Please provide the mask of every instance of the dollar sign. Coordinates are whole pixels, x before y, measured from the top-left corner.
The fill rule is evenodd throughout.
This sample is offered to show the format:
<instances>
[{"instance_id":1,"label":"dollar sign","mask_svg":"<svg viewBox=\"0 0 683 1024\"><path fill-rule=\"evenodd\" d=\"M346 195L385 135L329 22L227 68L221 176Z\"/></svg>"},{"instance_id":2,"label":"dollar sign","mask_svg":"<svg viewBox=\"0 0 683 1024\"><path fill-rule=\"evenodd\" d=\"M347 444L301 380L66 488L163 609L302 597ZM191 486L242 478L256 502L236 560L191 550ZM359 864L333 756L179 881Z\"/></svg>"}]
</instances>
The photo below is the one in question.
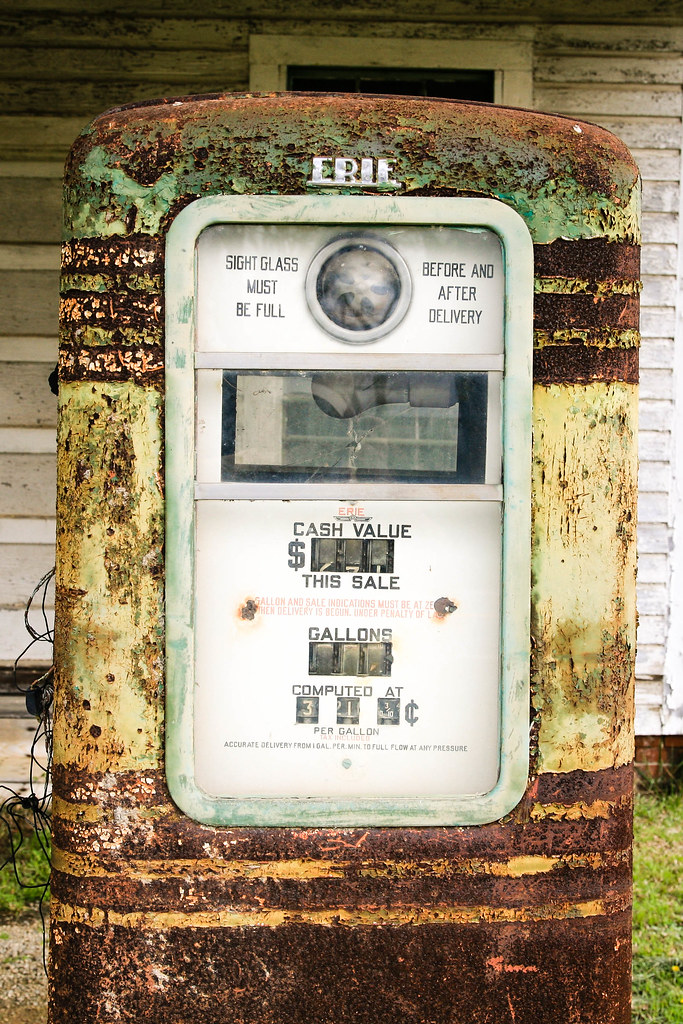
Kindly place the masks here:
<instances>
[{"instance_id":1,"label":"dollar sign","mask_svg":"<svg viewBox=\"0 0 683 1024\"><path fill-rule=\"evenodd\" d=\"M406 722L412 726L419 720L415 713L419 706L415 702L411 700L411 702L406 705L404 715Z\"/></svg>"},{"instance_id":2,"label":"dollar sign","mask_svg":"<svg viewBox=\"0 0 683 1024\"><path fill-rule=\"evenodd\" d=\"M288 550L290 557L288 561L288 565L297 571L304 566L305 560L305 542L298 540L293 540L289 543Z\"/></svg>"}]
</instances>

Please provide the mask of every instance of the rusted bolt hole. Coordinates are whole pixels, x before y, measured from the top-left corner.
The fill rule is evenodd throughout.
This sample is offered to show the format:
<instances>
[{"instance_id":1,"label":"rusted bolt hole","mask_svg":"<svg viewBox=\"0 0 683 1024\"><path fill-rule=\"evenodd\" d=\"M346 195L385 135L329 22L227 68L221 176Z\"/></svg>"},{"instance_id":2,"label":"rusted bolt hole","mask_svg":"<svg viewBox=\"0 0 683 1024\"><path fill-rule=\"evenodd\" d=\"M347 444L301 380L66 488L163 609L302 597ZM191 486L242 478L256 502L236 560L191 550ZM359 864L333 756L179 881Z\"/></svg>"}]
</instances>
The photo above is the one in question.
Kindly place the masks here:
<instances>
[{"instance_id":1,"label":"rusted bolt hole","mask_svg":"<svg viewBox=\"0 0 683 1024\"><path fill-rule=\"evenodd\" d=\"M240 617L244 620L253 620L258 610L258 603L252 599L247 599L247 600L240 610Z\"/></svg>"},{"instance_id":2,"label":"rusted bolt hole","mask_svg":"<svg viewBox=\"0 0 683 1024\"><path fill-rule=\"evenodd\" d=\"M447 614L453 613L457 608L457 604L447 597L441 597L434 601L434 609L437 616L442 617Z\"/></svg>"}]
</instances>

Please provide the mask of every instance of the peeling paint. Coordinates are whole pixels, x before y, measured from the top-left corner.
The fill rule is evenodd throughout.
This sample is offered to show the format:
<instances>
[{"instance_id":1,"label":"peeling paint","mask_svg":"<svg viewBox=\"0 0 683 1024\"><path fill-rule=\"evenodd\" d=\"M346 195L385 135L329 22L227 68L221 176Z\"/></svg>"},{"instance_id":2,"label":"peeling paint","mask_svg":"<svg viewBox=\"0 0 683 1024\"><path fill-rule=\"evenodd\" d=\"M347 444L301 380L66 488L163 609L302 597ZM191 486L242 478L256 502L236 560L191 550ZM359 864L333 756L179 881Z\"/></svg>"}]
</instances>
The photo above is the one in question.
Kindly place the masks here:
<instances>
[{"instance_id":1,"label":"peeling paint","mask_svg":"<svg viewBox=\"0 0 683 1024\"><path fill-rule=\"evenodd\" d=\"M193 912L191 919L192 928L277 928L302 921L317 927L386 927L460 924L475 925L482 923L530 922L598 917L630 909L630 895L620 894L602 899L570 904L557 904L516 908L483 906L479 907L423 907L397 911L387 908L302 912L295 908L279 911L266 910L244 914L235 910ZM135 913L123 914L94 907L70 906L53 901L51 915L55 921L98 928L115 926L161 932L188 925L183 913Z\"/></svg>"},{"instance_id":2,"label":"peeling paint","mask_svg":"<svg viewBox=\"0 0 683 1024\"><path fill-rule=\"evenodd\" d=\"M534 399L534 531L533 568L534 704L539 714L539 758L543 771L593 770L628 763L633 757L632 705L635 646L635 551L637 467L634 441L637 418L637 394L633 385L600 383L591 385L536 387Z\"/></svg>"},{"instance_id":3,"label":"peeling paint","mask_svg":"<svg viewBox=\"0 0 683 1024\"><path fill-rule=\"evenodd\" d=\"M119 768L158 764L160 756L161 696L163 664L161 652L163 579L163 508L159 470L161 447L159 394L127 385L73 383L60 387L59 479L60 521L58 532L58 619L56 633L58 675L54 737L56 762L63 764L74 762L95 772L115 763ZM92 724L101 730L96 737L90 732Z\"/></svg>"}]
</instances>

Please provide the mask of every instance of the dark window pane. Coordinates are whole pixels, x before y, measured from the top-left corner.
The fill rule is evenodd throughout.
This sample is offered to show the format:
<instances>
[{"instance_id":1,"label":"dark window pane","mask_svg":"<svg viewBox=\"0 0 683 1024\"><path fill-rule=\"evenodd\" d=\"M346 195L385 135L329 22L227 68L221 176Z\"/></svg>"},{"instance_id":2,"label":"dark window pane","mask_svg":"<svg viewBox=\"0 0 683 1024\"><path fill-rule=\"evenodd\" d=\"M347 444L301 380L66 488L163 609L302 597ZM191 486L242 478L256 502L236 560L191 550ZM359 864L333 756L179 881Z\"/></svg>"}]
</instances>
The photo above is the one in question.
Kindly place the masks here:
<instances>
[{"instance_id":1,"label":"dark window pane","mask_svg":"<svg viewBox=\"0 0 683 1024\"><path fill-rule=\"evenodd\" d=\"M292 91L309 92L335 92L423 96L492 102L494 98L494 71L455 70L388 68L308 67L291 66L288 70L288 89Z\"/></svg>"}]
</instances>

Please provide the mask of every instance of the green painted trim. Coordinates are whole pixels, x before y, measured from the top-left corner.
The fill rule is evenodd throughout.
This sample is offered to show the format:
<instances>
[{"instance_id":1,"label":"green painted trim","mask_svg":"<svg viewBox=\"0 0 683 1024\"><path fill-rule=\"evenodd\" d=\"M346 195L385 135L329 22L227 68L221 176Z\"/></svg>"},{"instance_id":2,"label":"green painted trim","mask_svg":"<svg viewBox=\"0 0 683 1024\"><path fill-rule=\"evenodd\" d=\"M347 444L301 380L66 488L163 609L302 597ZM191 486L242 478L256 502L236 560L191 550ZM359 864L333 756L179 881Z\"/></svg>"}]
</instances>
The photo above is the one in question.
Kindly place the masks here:
<instances>
[{"instance_id":1,"label":"green painted trim","mask_svg":"<svg viewBox=\"0 0 683 1024\"><path fill-rule=\"evenodd\" d=\"M167 685L166 768L169 787L176 804L190 817L212 825L329 826L470 825L496 821L511 811L523 796L527 785L529 741L531 412L532 374L533 249L530 234L520 215L496 200L459 198L214 196L195 201L177 216L168 232L166 252L166 575ZM194 437L195 241L205 227L222 223L449 225L492 229L502 240L505 271L505 334L506 368L503 386L504 509L501 650L501 762L498 784L484 796L451 798L302 799L298 798L213 798L198 788L193 778L194 606Z\"/></svg>"}]
</instances>

